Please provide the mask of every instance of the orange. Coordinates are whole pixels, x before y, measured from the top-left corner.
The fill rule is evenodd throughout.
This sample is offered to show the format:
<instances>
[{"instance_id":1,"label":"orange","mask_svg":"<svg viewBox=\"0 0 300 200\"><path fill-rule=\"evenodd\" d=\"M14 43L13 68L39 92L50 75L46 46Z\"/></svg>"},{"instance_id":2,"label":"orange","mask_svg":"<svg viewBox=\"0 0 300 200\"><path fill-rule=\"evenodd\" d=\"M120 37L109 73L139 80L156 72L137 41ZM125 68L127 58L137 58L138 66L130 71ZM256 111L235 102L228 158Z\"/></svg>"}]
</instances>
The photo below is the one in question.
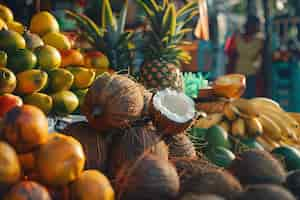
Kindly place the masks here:
<instances>
[{"instance_id":1,"label":"orange","mask_svg":"<svg viewBox=\"0 0 300 200\"><path fill-rule=\"evenodd\" d=\"M84 58L80 51L73 49L69 49L71 50L64 50L60 51L62 59L61 67L67 67L65 66L75 65L79 66L84 65Z\"/></svg>"}]
</instances>

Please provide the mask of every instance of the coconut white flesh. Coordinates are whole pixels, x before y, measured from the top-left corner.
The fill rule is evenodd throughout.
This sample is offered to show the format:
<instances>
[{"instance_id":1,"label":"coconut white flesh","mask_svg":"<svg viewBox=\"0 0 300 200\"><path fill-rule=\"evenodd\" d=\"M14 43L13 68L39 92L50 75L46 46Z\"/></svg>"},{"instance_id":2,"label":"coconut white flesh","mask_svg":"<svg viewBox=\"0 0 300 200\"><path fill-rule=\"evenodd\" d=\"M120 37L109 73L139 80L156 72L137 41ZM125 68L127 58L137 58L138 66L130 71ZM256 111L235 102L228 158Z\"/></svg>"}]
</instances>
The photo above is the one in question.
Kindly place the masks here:
<instances>
[{"instance_id":1,"label":"coconut white flesh","mask_svg":"<svg viewBox=\"0 0 300 200\"><path fill-rule=\"evenodd\" d=\"M241 76L237 75L236 76L232 75L228 76L226 76L222 77L217 80L217 84L224 85L236 84L240 84L242 79Z\"/></svg>"},{"instance_id":2,"label":"coconut white flesh","mask_svg":"<svg viewBox=\"0 0 300 200\"><path fill-rule=\"evenodd\" d=\"M173 121L179 123L185 123L189 121L195 117L195 104L193 100L189 97L184 94L185 93L175 91L175 90L166 89L156 93L154 97L153 98L153 105L155 109L160 111L164 116Z\"/></svg>"}]
</instances>

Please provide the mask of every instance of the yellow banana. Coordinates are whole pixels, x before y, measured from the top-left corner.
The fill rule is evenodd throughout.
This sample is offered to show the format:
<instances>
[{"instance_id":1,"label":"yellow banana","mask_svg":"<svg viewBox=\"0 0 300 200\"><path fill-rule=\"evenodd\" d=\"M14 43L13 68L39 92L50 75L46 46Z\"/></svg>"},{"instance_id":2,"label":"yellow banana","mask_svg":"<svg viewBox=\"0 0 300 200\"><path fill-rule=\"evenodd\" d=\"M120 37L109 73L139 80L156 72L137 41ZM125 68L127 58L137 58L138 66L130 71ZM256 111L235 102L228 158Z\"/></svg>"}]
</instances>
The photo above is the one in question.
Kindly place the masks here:
<instances>
[{"instance_id":1,"label":"yellow banana","mask_svg":"<svg viewBox=\"0 0 300 200\"><path fill-rule=\"evenodd\" d=\"M214 114L210 114L205 117L201 118L196 121L195 126L199 128L209 128L221 122L223 118L223 114L219 113L212 113Z\"/></svg>"},{"instance_id":2,"label":"yellow banana","mask_svg":"<svg viewBox=\"0 0 300 200\"><path fill-rule=\"evenodd\" d=\"M234 109L233 104L232 106L229 102L224 108L224 112L223 110L224 115L228 120L233 121L237 119L237 115L235 110L234 112Z\"/></svg>"},{"instance_id":3,"label":"yellow banana","mask_svg":"<svg viewBox=\"0 0 300 200\"><path fill-rule=\"evenodd\" d=\"M294 147L300 149L300 145L299 142L292 140L289 138L283 137L281 141L280 140L280 145L285 146L286 145Z\"/></svg>"},{"instance_id":4,"label":"yellow banana","mask_svg":"<svg viewBox=\"0 0 300 200\"><path fill-rule=\"evenodd\" d=\"M248 100L246 99L244 99L240 98L242 99L237 99L232 102L232 105L238 109L239 111L240 112L250 117L258 117L259 115L258 109L255 106L255 105Z\"/></svg>"},{"instance_id":5,"label":"yellow banana","mask_svg":"<svg viewBox=\"0 0 300 200\"><path fill-rule=\"evenodd\" d=\"M278 142L273 140L265 135L262 135L261 138L269 144L273 149L281 146L279 142L280 142L279 140Z\"/></svg>"},{"instance_id":6,"label":"yellow banana","mask_svg":"<svg viewBox=\"0 0 300 200\"><path fill-rule=\"evenodd\" d=\"M246 129L248 135L251 136L258 136L263 134L263 127L261 123L258 119L259 118L253 118L251 119L245 119Z\"/></svg>"},{"instance_id":7,"label":"yellow banana","mask_svg":"<svg viewBox=\"0 0 300 200\"><path fill-rule=\"evenodd\" d=\"M275 109L282 110L281 106L275 101L271 99L263 97L258 97L250 99L250 102L256 105L256 106L263 107L273 107Z\"/></svg>"},{"instance_id":8,"label":"yellow banana","mask_svg":"<svg viewBox=\"0 0 300 200\"><path fill-rule=\"evenodd\" d=\"M240 118L236 119L236 120L232 122L231 132L233 136L245 136L245 123L244 119Z\"/></svg>"},{"instance_id":9,"label":"yellow banana","mask_svg":"<svg viewBox=\"0 0 300 200\"><path fill-rule=\"evenodd\" d=\"M263 135L264 135L272 139L273 140L278 141L280 140L282 135L281 134L281 128L271 119L268 116L261 114L258 119L263 127Z\"/></svg>"},{"instance_id":10,"label":"yellow banana","mask_svg":"<svg viewBox=\"0 0 300 200\"><path fill-rule=\"evenodd\" d=\"M287 113L293 118L300 124L300 113Z\"/></svg>"},{"instance_id":11,"label":"yellow banana","mask_svg":"<svg viewBox=\"0 0 300 200\"><path fill-rule=\"evenodd\" d=\"M230 123L229 122L224 120L225 121L220 122L218 125L223 128L226 132L229 132L231 127Z\"/></svg>"},{"instance_id":12,"label":"yellow banana","mask_svg":"<svg viewBox=\"0 0 300 200\"><path fill-rule=\"evenodd\" d=\"M271 152L275 147L276 149L277 145L273 143L270 144L270 143L260 136L261 137L257 137L256 140L261 146L262 144L262 146L266 151Z\"/></svg>"}]
</instances>

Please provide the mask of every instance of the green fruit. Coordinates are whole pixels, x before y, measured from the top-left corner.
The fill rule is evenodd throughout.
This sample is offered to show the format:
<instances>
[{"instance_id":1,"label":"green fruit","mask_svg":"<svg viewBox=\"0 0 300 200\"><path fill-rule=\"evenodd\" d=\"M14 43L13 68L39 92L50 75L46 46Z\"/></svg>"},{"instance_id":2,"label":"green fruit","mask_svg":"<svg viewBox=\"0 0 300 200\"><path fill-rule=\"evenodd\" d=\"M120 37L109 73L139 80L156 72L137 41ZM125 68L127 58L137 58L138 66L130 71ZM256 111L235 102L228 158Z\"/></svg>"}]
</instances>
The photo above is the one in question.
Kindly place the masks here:
<instances>
[{"instance_id":1,"label":"green fruit","mask_svg":"<svg viewBox=\"0 0 300 200\"><path fill-rule=\"evenodd\" d=\"M24 97L24 103L31 105L33 105L41 109L46 115L49 114L52 108L53 104L52 98L46 94L40 93L34 93L30 95Z\"/></svg>"},{"instance_id":2,"label":"green fruit","mask_svg":"<svg viewBox=\"0 0 300 200\"><path fill-rule=\"evenodd\" d=\"M55 48L51 46L47 45L43 46L41 46L36 48L34 52L36 53L37 58L39 67L43 70L47 70L46 71L54 69L60 67L61 63L61 56L58 50Z\"/></svg>"},{"instance_id":3,"label":"green fruit","mask_svg":"<svg viewBox=\"0 0 300 200\"><path fill-rule=\"evenodd\" d=\"M264 149L256 140L251 138L252 139L243 139L242 138L241 143L245 145L249 148L251 149L255 149L264 150Z\"/></svg>"},{"instance_id":4,"label":"green fruit","mask_svg":"<svg viewBox=\"0 0 300 200\"><path fill-rule=\"evenodd\" d=\"M228 133L221 127L217 125L213 126L207 130L207 133L205 138L208 143L209 148L215 148L220 146L221 147L227 148L230 149L231 145L229 140L228 137Z\"/></svg>"},{"instance_id":5,"label":"green fruit","mask_svg":"<svg viewBox=\"0 0 300 200\"><path fill-rule=\"evenodd\" d=\"M13 51L19 49L23 49L26 47L26 43L24 38L18 33L14 31L10 30L1 30L0 33L0 50L9 51Z\"/></svg>"},{"instance_id":6,"label":"green fruit","mask_svg":"<svg viewBox=\"0 0 300 200\"><path fill-rule=\"evenodd\" d=\"M58 68L58 69L51 70L48 74L49 74L49 82L48 89L49 89L53 92L58 92L64 90L69 90L71 87L73 83L74 79L74 77L72 73L65 69Z\"/></svg>"},{"instance_id":7,"label":"green fruit","mask_svg":"<svg viewBox=\"0 0 300 200\"><path fill-rule=\"evenodd\" d=\"M37 61L37 57L29 50L25 49L18 49L18 50L11 52L8 57L8 61L7 65L9 69L10 69L14 72L17 73L32 69L36 66Z\"/></svg>"},{"instance_id":8,"label":"green fruit","mask_svg":"<svg viewBox=\"0 0 300 200\"><path fill-rule=\"evenodd\" d=\"M0 95L1 95L5 93L11 93L15 90L16 86L16 77L13 72L6 68L0 68Z\"/></svg>"},{"instance_id":9,"label":"green fruit","mask_svg":"<svg viewBox=\"0 0 300 200\"><path fill-rule=\"evenodd\" d=\"M7 58L7 53L3 51L0 51L0 69L2 67L6 67L7 66L7 62L8 56Z\"/></svg>"},{"instance_id":10,"label":"green fruit","mask_svg":"<svg viewBox=\"0 0 300 200\"><path fill-rule=\"evenodd\" d=\"M53 109L54 113L58 115L65 116L70 114L74 112L78 106L79 105L79 101L77 97L73 92L69 91L61 91L52 95L53 103Z\"/></svg>"},{"instance_id":11,"label":"green fruit","mask_svg":"<svg viewBox=\"0 0 300 200\"><path fill-rule=\"evenodd\" d=\"M190 134L194 137L199 138L197 139L205 138L208 129L200 128L198 128L194 127L193 129L192 127Z\"/></svg>"},{"instance_id":12,"label":"green fruit","mask_svg":"<svg viewBox=\"0 0 300 200\"><path fill-rule=\"evenodd\" d=\"M206 153L206 155L209 160L216 165L224 168L228 168L231 164L234 159L235 159L235 155L229 150L223 147L219 147L221 146L215 148L209 149Z\"/></svg>"},{"instance_id":13,"label":"green fruit","mask_svg":"<svg viewBox=\"0 0 300 200\"><path fill-rule=\"evenodd\" d=\"M85 101L84 100L86 93L87 95L88 89L77 89L79 90L75 90L73 91L76 96L78 97L79 101L79 105L83 105L81 104Z\"/></svg>"},{"instance_id":14,"label":"green fruit","mask_svg":"<svg viewBox=\"0 0 300 200\"><path fill-rule=\"evenodd\" d=\"M272 154L279 158L279 160L283 161L288 171L300 169L300 151L292 147L287 146L284 146L276 148L272 151Z\"/></svg>"}]
</instances>

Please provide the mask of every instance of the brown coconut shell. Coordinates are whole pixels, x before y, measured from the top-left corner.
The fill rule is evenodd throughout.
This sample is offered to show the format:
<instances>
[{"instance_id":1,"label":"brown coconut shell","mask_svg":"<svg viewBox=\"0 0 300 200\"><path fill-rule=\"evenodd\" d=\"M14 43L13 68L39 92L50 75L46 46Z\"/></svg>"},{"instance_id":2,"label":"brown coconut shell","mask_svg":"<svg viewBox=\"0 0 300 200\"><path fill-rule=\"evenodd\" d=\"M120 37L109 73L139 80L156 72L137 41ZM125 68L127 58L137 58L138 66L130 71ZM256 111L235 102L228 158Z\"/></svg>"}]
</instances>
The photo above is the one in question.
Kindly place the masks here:
<instances>
[{"instance_id":1,"label":"brown coconut shell","mask_svg":"<svg viewBox=\"0 0 300 200\"><path fill-rule=\"evenodd\" d=\"M207 194L199 195L191 193L189 193L185 195L181 198L178 200L225 200L225 199L216 195L212 194Z\"/></svg>"},{"instance_id":2,"label":"brown coconut shell","mask_svg":"<svg viewBox=\"0 0 300 200\"><path fill-rule=\"evenodd\" d=\"M187 158L195 158L197 157L197 153L193 143L188 136L184 133L181 134L173 136L168 136L164 137L164 140L167 145L168 145L169 153L169 158L178 158L182 157Z\"/></svg>"},{"instance_id":3,"label":"brown coconut shell","mask_svg":"<svg viewBox=\"0 0 300 200\"><path fill-rule=\"evenodd\" d=\"M149 113L150 115L149 111L151 100L153 95L154 94L149 91L150 90L145 89L142 85L141 87L140 85L141 89L144 99L144 107L142 112L142 116L145 117L149 117Z\"/></svg>"},{"instance_id":4,"label":"brown coconut shell","mask_svg":"<svg viewBox=\"0 0 300 200\"><path fill-rule=\"evenodd\" d=\"M283 167L279 161L274 158L271 154L265 151L257 150L249 150L242 153L234 160L229 168L232 174L234 174L240 181L243 185L260 184L281 184L285 181L286 173Z\"/></svg>"},{"instance_id":5,"label":"brown coconut shell","mask_svg":"<svg viewBox=\"0 0 300 200\"><path fill-rule=\"evenodd\" d=\"M104 73L94 82L87 93L83 104L81 108L82 113L86 116L90 125L94 128L101 131L107 130L115 128L125 128L130 126L131 122L136 120L141 117L144 106L144 98L141 90L139 85L135 82L127 77L123 75L112 74Z\"/></svg>"},{"instance_id":6,"label":"brown coconut shell","mask_svg":"<svg viewBox=\"0 0 300 200\"><path fill-rule=\"evenodd\" d=\"M138 160L134 162L125 163L118 173L116 179L116 184L115 188L117 193L117 199L128 200L136 200L134 199L143 200L169 200L173 199L178 195L179 189L179 178L175 168L172 164L167 161L152 155L145 155Z\"/></svg>"},{"instance_id":7,"label":"brown coconut shell","mask_svg":"<svg viewBox=\"0 0 300 200\"><path fill-rule=\"evenodd\" d=\"M237 179L227 172L222 170L210 170L205 172L201 173L195 175L185 182L185 184L181 185L181 189L180 196L187 194L185 193L204 194L215 194L219 196L223 197L226 199L232 199L239 195L242 191L242 187L241 185Z\"/></svg>"},{"instance_id":8,"label":"brown coconut shell","mask_svg":"<svg viewBox=\"0 0 300 200\"><path fill-rule=\"evenodd\" d=\"M239 197L238 196L237 200L296 200L296 199L289 191L284 188L280 186L274 185L251 185L253 186L249 186L245 192Z\"/></svg>"},{"instance_id":9,"label":"brown coconut shell","mask_svg":"<svg viewBox=\"0 0 300 200\"><path fill-rule=\"evenodd\" d=\"M82 144L84 152L86 156L85 169L97 169L101 171L102 172L106 172L107 168L108 154L108 148L111 143L111 139L107 136L102 134L98 131L90 127L88 123L86 122L74 122L76 123L69 124L62 132L67 135L74 137L76 139Z\"/></svg>"},{"instance_id":10,"label":"brown coconut shell","mask_svg":"<svg viewBox=\"0 0 300 200\"><path fill-rule=\"evenodd\" d=\"M143 122L141 124L137 124L130 128L121 131L117 134L114 135L113 140L110 158L110 165L109 169L110 173L109 174L114 177L117 171L122 167L124 163L129 162L133 162L137 160L145 154L153 154L160 158L164 160L168 160L168 150L167 146L163 140L159 137L156 130L151 123Z\"/></svg>"},{"instance_id":11,"label":"brown coconut shell","mask_svg":"<svg viewBox=\"0 0 300 200\"><path fill-rule=\"evenodd\" d=\"M154 125L161 134L166 135L176 135L181 133L188 129L193 123L194 121L194 119L192 119L184 123L178 123L173 121L169 119L165 116L158 110L154 107L153 102L153 97L152 99L149 108L149 113L153 122Z\"/></svg>"}]
</instances>

